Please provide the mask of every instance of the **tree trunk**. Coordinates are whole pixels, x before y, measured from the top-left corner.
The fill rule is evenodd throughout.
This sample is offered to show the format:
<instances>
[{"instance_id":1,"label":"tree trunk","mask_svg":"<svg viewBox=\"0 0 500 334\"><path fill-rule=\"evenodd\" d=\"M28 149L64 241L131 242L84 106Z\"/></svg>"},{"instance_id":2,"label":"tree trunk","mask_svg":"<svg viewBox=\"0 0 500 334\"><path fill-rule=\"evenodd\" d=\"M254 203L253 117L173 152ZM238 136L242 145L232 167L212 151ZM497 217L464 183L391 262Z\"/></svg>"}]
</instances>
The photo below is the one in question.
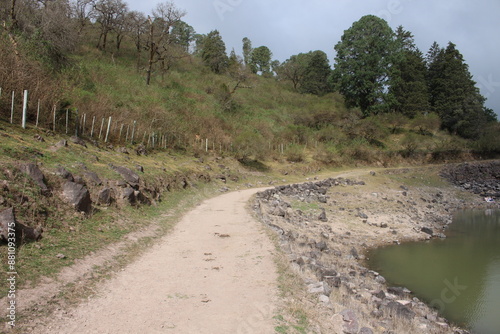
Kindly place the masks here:
<instances>
[{"instance_id":1,"label":"tree trunk","mask_svg":"<svg viewBox=\"0 0 500 334\"><path fill-rule=\"evenodd\" d=\"M15 9L16 5L16 0L12 0L11 5L10 12L11 24L10 31L17 28L17 21Z\"/></svg>"},{"instance_id":2,"label":"tree trunk","mask_svg":"<svg viewBox=\"0 0 500 334\"><path fill-rule=\"evenodd\" d=\"M156 46L153 39L154 37L154 26L152 21L150 21L150 52L149 56L147 72L146 83L148 86L150 83L152 67L154 62L154 56L156 52Z\"/></svg>"}]
</instances>

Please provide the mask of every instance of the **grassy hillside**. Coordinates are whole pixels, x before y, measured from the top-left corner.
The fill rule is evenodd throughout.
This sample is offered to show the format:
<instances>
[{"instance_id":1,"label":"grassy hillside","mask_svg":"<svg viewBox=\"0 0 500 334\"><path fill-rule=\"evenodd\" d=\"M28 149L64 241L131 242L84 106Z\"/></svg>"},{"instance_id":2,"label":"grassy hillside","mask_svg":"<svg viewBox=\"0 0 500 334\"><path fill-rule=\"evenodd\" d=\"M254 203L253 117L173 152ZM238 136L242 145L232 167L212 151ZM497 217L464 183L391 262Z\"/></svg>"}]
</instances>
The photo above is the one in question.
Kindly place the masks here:
<instances>
[{"instance_id":1,"label":"grassy hillside","mask_svg":"<svg viewBox=\"0 0 500 334\"><path fill-rule=\"evenodd\" d=\"M134 144L141 142L147 145L149 136L153 133L164 138L166 148L200 154L207 149L239 158L250 158L265 161L304 161L317 164L337 165L375 163L387 165L415 161L422 162L444 158L442 153L449 153L446 158L465 156L475 147L471 143L439 131L439 120L422 118L411 120L399 115L384 115L362 118L359 110L346 108L340 95L336 93L320 96L295 93L289 83L248 73L236 91L237 79L227 74L215 74L202 64L198 57L188 55L176 60L166 73L154 72L152 85L146 86L144 70L137 69L135 54L129 49L116 54L100 51L90 46L79 49L78 53L70 57L70 64L50 82L61 91L57 103L57 117L60 130L64 131L65 110L69 110L70 122L74 120L78 108L80 118L86 115L86 132L83 136L89 136L91 118L96 116L96 133L103 118L107 121L111 115L113 122L110 143L123 146L127 126L131 132L133 121L138 121ZM50 106L44 106L42 113L43 125L48 128L53 127ZM4 121L8 119L10 106L5 95L0 104ZM36 108L31 100L30 114L33 121ZM123 124L121 142L118 142L118 131Z\"/></svg>"}]
</instances>

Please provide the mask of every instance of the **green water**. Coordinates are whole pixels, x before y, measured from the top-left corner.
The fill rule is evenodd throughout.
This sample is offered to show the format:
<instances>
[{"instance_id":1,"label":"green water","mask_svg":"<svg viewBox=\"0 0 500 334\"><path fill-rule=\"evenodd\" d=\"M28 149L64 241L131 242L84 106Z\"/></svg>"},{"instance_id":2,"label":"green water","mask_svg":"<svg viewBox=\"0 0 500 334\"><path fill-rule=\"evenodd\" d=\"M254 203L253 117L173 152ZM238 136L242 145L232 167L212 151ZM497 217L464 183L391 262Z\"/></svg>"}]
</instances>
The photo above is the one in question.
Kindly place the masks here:
<instances>
[{"instance_id":1,"label":"green water","mask_svg":"<svg viewBox=\"0 0 500 334\"><path fill-rule=\"evenodd\" d=\"M457 214L446 233L448 239L403 244L376 249L368 254L368 266L383 275L387 280L389 285L407 287L419 298L439 310L442 316L457 324L470 329L473 333L484 334L500 334L500 210L487 210L485 211L464 211Z\"/></svg>"}]
</instances>

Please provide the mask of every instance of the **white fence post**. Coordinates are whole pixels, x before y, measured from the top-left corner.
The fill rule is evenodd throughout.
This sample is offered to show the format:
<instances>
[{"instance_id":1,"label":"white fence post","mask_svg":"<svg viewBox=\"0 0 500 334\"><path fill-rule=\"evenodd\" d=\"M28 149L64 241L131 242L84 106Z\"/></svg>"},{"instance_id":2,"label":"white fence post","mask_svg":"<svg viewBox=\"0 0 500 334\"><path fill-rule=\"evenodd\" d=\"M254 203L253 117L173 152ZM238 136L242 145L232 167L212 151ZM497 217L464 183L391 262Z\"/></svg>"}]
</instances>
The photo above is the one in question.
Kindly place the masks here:
<instances>
[{"instance_id":1,"label":"white fence post","mask_svg":"<svg viewBox=\"0 0 500 334\"><path fill-rule=\"evenodd\" d=\"M105 139L106 144L108 141L108 140L110 129L112 118L110 115L108 122L108 123Z\"/></svg>"},{"instance_id":2,"label":"white fence post","mask_svg":"<svg viewBox=\"0 0 500 334\"><path fill-rule=\"evenodd\" d=\"M22 128L25 129L26 127L27 110L28 104L28 90L24 90L23 102L23 106L22 123Z\"/></svg>"},{"instance_id":3,"label":"white fence post","mask_svg":"<svg viewBox=\"0 0 500 334\"><path fill-rule=\"evenodd\" d=\"M10 122L12 125L13 121L14 107L15 91L12 91L11 106L11 113Z\"/></svg>"},{"instance_id":4,"label":"white fence post","mask_svg":"<svg viewBox=\"0 0 500 334\"><path fill-rule=\"evenodd\" d=\"M36 128L38 128L39 121L40 105L40 99L38 99L37 108L36 124Z\"/></svg>"}]
</instances>

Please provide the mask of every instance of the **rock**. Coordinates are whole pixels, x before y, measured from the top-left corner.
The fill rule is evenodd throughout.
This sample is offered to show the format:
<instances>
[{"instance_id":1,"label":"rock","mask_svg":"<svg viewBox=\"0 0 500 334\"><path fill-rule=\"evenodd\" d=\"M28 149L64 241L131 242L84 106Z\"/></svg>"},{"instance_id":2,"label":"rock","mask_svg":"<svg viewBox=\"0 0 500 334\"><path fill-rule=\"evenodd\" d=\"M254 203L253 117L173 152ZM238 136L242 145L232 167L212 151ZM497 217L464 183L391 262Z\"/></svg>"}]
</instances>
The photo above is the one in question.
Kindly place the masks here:
<instances>
[{"instance_id":1,"label":"rock","mask_svg":"<svg viewBox=\"0 0 500 334\"><path fill-rule=\"evenodd\" d=\"M140 203L140 204L147 205L151 205L151 201L140 191L134 191L134 195L136 199L136 201Z\"/></svg>"},{"instance_id":2,"label":"rock","mask_svg":"<svg viewBox=\"0 0 500 334\"><path fill-rule=\"evenodd\" d=\"M374 333L372 329L367 327L364 327L360 329L359 334L372 334Z\"/></svg>"},{"instance_id":3,"label":"rock","mask_svg":"<svg viewBox=\"0 0 500 334\"><path fill-rule=\"evenodd\" d=\"M127 204L131 205L135 205L136 203L135 193L134 189L128 186L122 189L121 197L120 195L122 201L123 201Z\"/></svg>"},{"instance_id":4,"label":"rock","mask_svg":"<svg viewBox=\"0 0 500 334\"><path fill-rule=\"evenodd\" d=\"M344 309L340 314L342 315L344 323L343 325L343 329L344 333L349 334L357 334L359 330L359 323L358 318L353 310L349 309Z\"/></svg>"},{"instance_id":5,"label":"rock","mask_svg":"<svg viewBox=\"0 0 500 334\"><path fill-rule=\"evenodd\" d=\"M327 249L328 249L327 245L325 241L320 241L322 242L317 242L315 246L318 250L323 251Z\"/></svg>"},{"instance_id":6,"label":"rock","mask_svg":"<svg viewBox=\"0 0 500 334\"><path fill-rule=\"evenodd\" d=\"M412 319L414 318L416 314L409 308L397 302L393 301L392 301L383 307L386 309L390 312L398 316L408 319Z\"/></svg>"},{"instance_id":7,"label":"rock","mask_svg":"<svg viewBox=\"0 0 500 334\"><path fill-rule=\"evenodd\" d=\"M92 185L96 186L98 185L102 185L102 181L96 173L92 172L84 172L84 176L88 182Z\"/></svg>"},{"instance_id":8,"label":"rock","mask_svg":"<svg viewBox=\"0 0 500 334\"><path fill-rule=\"evenodd\" d=\"M147 151L145 146L142 144L140 144L140 146L139 144L135 150L137 155L144 156L148 155L147 154Z\"/></svg>"},{"instance_id":9,"label":"rock","mask_svg":"<svg viewBox=\"0 0 500 334\"><path fill-rule=\"evenodd\" d=\"M357 248L352 247L350 253L353 257L354 259L358 259L359 257L359 255L356 249Z\"/></svg>"},{"instance_id":10,"label":"rock","mask_svg":"<svg viewBox=\"0 0 500 334\"><path fill-rule=\"evenodd\" d=\"M56 149L57 148L67 147L68 145L66 140L62 140L58 142L55 145Z\"/></svg>"},{"instance_id":11,"label":"rock","mask_svg":"<svg viewBox=\"0 0 500 334\"><path fill-rule=\"evenodd\" d=\"M432 229L428 227L422 227L421 230L421 232L423 232L430 235L431 236L433 236L434 233Z\"/></svg>"},{"instance_id":12,"label":"rock","mask_svg":"<svg viewBox=\"0 0 500 334\"><path fill-rule=\"evenodd\" d=\"M13 208L8 208L0 212L0 240L9 241L12 236L8 233L13 231L8 228L14 228L15 238L16 242L16 246L20 246L23 241L38 241L42 237L43 229L40 227L35 228L29 227L16 221L14 210Z\"/></svg>"},{"instance_id":13,"label":"rock","mask_svg":"<svg viewBox=\"0 0 500 334\"><path fill-rule=\"evenodd\" d=\"M312 283L308 285L308 292L312 294L322 294L324 293L324 289L323 282L315 282L317 283Z\"/></svg>"},{"instance_id":14,"label":"rock","mask_svg":"<svg viewBox=\"0 0 500 334\"><path fill-rule=\"evenodd\" d=\"M64 254L60 253L55 256L59 259L65 259L66 257Z\"/></svg>"},{"instance_id":15,"label":"rock","mask_svg":"<svg viewBox=\"0 0 500 334\"><path fill-rule=\"evenodd\" d=\"M328 222L328 218L327 218L325 210L323 209L320 215L318 216L318 220L322 221L323 222Z\"/></svg>"},{"instance_id":16,"label":"rock","mask_svg":"<svg viewBox=\"0 0 500 334\"><path fill-rule=\"evenodd\" d=\"M385 284L386 283L386 279L381 275L377 275L379 276L376 276L375 281L381 284Z\"/></svg>"},{"instance_id":17,"label":"rock","mask_svg":"<svg viewBox=\"0 0 500 334\"><path fill-rule=\"evenodd\" d=\"M88 215L91 211L92 207L91 205L92 203L88 189L83 185L74 182L68 181L63 185L62 197L78 211L80 212L84 212Z\"/></svg>"},{"instance_id":18,"label":"rock","mask_svg":"<svg viewBox=\"0 0 500 334\"><path fill-rule=\"evenodd\" d=\"M368 217L365 213L361 212L358 212L357 216L362 219L368 219Z\"/></svg>"},{"instance_id":19,"label":"rock","mask_svg":"<svg viewBox=\"0 0 500 334\"><path fill-rule=\"evenodd\" d=\"M126 167L118 166L112 166L113 170L120 174L129 185L133 188L137 190L139 186L140 179L138 175L130 169Z\"/></svg>"},{"instance_id":20,"label":"rock","mask_svg":"<svg viewBox=\"0 0 500 334\"><path fill-rule=\"evenodd\" d=\"M28 163L30 164L24 164L20 166L20 170L34 180L35 182L40 188L43 195L48 195L50 192L44 181L45 178L38 166L32 163Z\"/></svg>"},{"instance_id":21,"label":"rock","mask_svg":"<svg viewBox=\"0 0 500 334\"><path fill-rule=\"evenodd\" d=\"M389 293L402 297L406 296L412 292L406 288L402 287L388 287L387 290Z\"/></svg>"},{"instance_id":22,"label":"rock","mask_svg":"<svg viewBox=\"0 0 500 334\"><path fill-rule=\"evenodd\" d=\"M38 134L35 134L33 138L37 141L41 142L45 142L44 138L42 137Z\"/></svg>"},{"instance_id":23,"label":"rock","mask_svg":"<svg viewBox=\"0 0 500 334\"><path fill-rule=\"evenodd\" d=\"M112 200L112 192L110 188L104 188L99 192L97 197L97 201L99 205L104 205L106 206L111 204Z\"/></svg>"},{"instance_id":24,"label":"rock","mask_svg":"<svg viewBox=\"0 0 500 334\"><path fill-rule=\"evenodd\" d=\"M318 298L320 302L325 303L323 304L328 304L330 302L330 298L328 296L321 294Z\"/></svg>"},{"instance_id":25,"label":"rock","mask_svg":"<svg viewBox=\"0 0 500 334\"><path fill-rule=\"evenodd\" d=\"M382 300L386 298L386 295L384 291L382 290L380 290L372 294L376 297Z\"/></svg>"},{"instance_id":26,"label":"rock","mask_svg":"<svg viewBox=\"0 0 500 334\"><path fill-rule=\"evenodd\" d=\"M125 147L119 147L115 150L119 153L120 153L128 155L129 153L127 148Z\"/></svg>"},{"instance_id":27,"label":"rock","mask_svg":"<svg viewBox=\"0 0 500 334\"><path fill-rule=\"evenodd\" d=\"M73 182L74 180L73 175L63 167L61 166L57 168L55 174L69 181Z\"/></svg>"},{"instance_id":28,"label":"rock","mask_svg":"<svg viewBox=\"0 0 500 334\"><path fill-rule=\"evenodd\" d=\"M335 277L332 276L328 277L324 277L324 282L328 284L331 288L339 288L341 285L341 278L339 277L333 276Z\"/></svg>"},{"instance_id":29,"label":"rock","mask_svg":"<svg viewBox=\"0 0 500 334\"><path fill-rule=\"evenodd\" d=\"M86 142L82 139L81 138L76 136L72 136L71 138L70 136L70 141L74 143L75 144L80 145L86 148L87 148Z\"/></svg>"}]
</instances>

